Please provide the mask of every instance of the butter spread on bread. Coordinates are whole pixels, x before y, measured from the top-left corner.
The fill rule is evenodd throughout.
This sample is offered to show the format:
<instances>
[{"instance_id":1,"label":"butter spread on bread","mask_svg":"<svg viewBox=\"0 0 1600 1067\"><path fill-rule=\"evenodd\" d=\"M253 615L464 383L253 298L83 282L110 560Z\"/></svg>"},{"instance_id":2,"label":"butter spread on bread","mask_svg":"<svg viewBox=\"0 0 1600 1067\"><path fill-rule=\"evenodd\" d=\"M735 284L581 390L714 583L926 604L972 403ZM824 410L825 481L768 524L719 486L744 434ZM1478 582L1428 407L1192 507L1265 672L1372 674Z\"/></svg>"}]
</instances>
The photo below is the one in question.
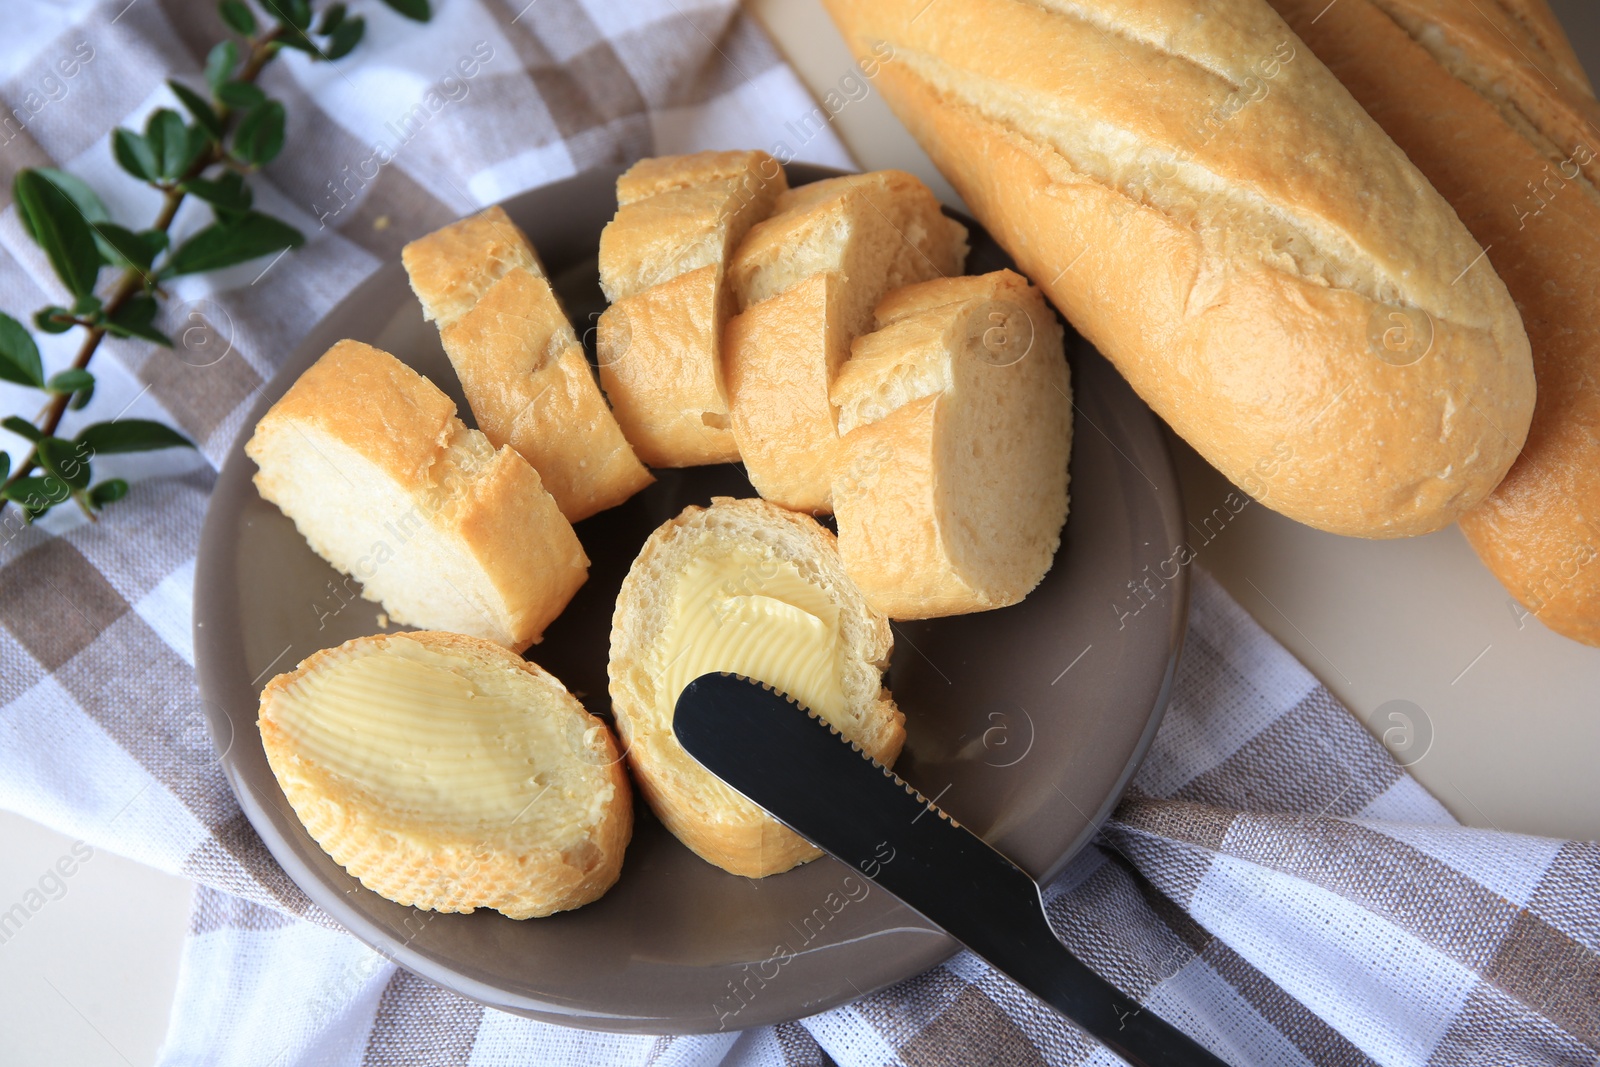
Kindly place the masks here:
<instances>
[{"instance_id":1,"label":"butter spread on bread","mask_svg":"<svg viewBox=\"0 0 1600 1067\"><path fill-rule=\"evenodd\" d=\"M259 725L268 761L291 806L319 845L371 890L399 903L448 913L491 907L513 918L540 916L580 906L600 896L617 879L632 823L630 791L611 732L544 670L499 646L453 633L421 632L361 638L315 654L290 673L277 676L263 689Z\"/></svg>"},{"instance_id":2,"label":"butter spread on bread","mask_svg":"<svg viewBox=\"0 0 1600 1067\"><path fill-rule=\"evenodd\" d=\"M1518 461L1486 502L1459 520L1468 541L1510 592L1548 627L1577 640L1600 646L1600 394L1600 133L1600 107L1555 17L1543 0L1512 0L1497 5L1464 0L1347 0L1321 16L1316 2L1273 0L1275 6L1449 201L1478 240L1518 304L1531 341L1539 395L1529 437Z\"/></svg>"},{"instance_id":3,"label":"butter spread on bread","mask_svg":"<svg viewBox=\"0 0 1600 1067\"><path fill-rule=\"evenodd\" d=\"M759 499L715 498L709 508L691 507L657 529L646 542L622 583L614 614L608 672L614 719L640 792L666 827L702 858L733 873L753 878L777 873L818 856L818 851L696 763L679 745L671 726L677 696L693 677L719 670L743 673L791 693L885 765L893 762L904 740L904 719L881 682L893 642L888 620L872 610L842 568L832 535L813 519Z\"/></svg>"},{"instance_id":4,"label":"butter spread on bread","mask_svg":"<svg viewBox=\"0 0 1600 1067\"><path fill-rule=\"evenodd\" d=\"M601 234L599 255L600 283L611 305L599 319L598 346L601 380L623 430L641 458L654 467L680 467L737 460L739 453L729 427L729 406L723 372L722 330L733 305L724 274L727 262L751 226L767 216L788 183L781 165L761 151L726 151L643 159L617 179L618 212Z\"/></svg>"},{"instance_id":5,"label":"butter spread on bread","mask_svg":"<svg viewBox=\"0 0 1600 1067\"><path fill-rule=\"evenodd\" d=\"M539 472L544 485L570 523L622 502L653 480L629 445L601 393L582 348L547 279L534 247L500 207L493 207L405 245L401 256L427 318L437 321L443 343L480 429L495 446L510 445Z\"/></svg>"},{"instance_id":6,"label":"butter spread on bread","mask_svg":"<svg viewBox=\"0 0 1600 1067\"><path fill-rule=\"evenodd\" d=\"M291 518L312 549L341 572L359 579L365 599L379 601L395 623L472 634L520 651L537 640L587 578L588 560L570 525L532 467L510 447L495 449L482 433L465 427L447 395L392 355L360 342L340 341L305 372L261 419L244 450L259 467L253 481L261 495Z\"/></svg>"},{"instance_id":7,"label":"butter spread on bread","mask_svg":"<svg viewBox=\"0 0 1600 1067\"><path fill-rule=\"evenodd\" d=\"M913 619L992 609L1019 602L1039 583L1052 564L1068 509L1068 472L1073 406L1061 326L1039 291L1009 269L979 276L938 279L895 290L877 307L875 331L858 338L832 389L842 436L832 482L841 559L874 609L892 618Z\"/></svg>"},{"instance_id":8,"label":"butter spread on bread","mask_svg":"<svg viewBox=\"0 0 1600 1067\"><path fill-rule=\"evenodd\" d=\"M1141 396L1214 466L1269 507L1325 531L1376 537L1420 534L1443 527L1482 501L1504 476L1526 437L1535 395L1527 337L1507 290L1454 210L1264 0L1041 0L978 0L930 5L924 0L824 0L852 51L882 56L875 85L985 226L1079 331L1112 360ZM1428 341L1398 359L1382 340L1407 323Z\"/></svg>"},{"instance_id":9,"label":"butter spread on bread","mask_svg":"<svg viewBox=\"0 0 1600 1067\"><path fill-rule=\"evenodd\" d=\"M763 497L791 508L814 512L831 511L831 473L837 438L836 413L828 394L835 372L849 354L852 339L871 328L874 305L892 288L932 278L960 274L967 250L965 227L944 216L933 193L912 175L891 170L831 178L798 187L780 197L773 215L753 228L739 249L729 272L741 311L727 327L725 349L733 433L752 484Z\"/></svg>"}]
</instances>

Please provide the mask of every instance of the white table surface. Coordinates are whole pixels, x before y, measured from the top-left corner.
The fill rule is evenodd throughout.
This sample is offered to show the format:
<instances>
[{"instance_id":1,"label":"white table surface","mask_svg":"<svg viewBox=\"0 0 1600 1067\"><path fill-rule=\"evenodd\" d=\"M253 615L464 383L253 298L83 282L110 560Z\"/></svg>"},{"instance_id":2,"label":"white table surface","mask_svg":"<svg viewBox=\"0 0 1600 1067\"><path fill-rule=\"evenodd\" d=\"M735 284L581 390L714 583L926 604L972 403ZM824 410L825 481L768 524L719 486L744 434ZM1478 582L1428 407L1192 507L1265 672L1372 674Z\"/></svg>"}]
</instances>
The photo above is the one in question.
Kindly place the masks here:
<instances>
[{"instance_id":1,"label":"white table surface","mask_svg":"<svg viewBox=\"0 0 1600 1067\"><path fill-rule=\"evenodd\" d=\"M1174 443L1199 560L1268 629L1359 715L1368 718L1400 709L1413 718L1412 771L1463 823L1512 831L1589 839L1600 837L1600 651L1566 641L1520 613L1454 529L1403 542L1367 542L1318 533L1252 503L1213 535L1198 532L1232 487L1179 441ZM67 889L0 945L0 1060L18 1067L142 1067L153 1062L166 1028L193 884L99 851L63 881ZM851 69L850 56L816 0L750 0L750 5L812 90L823 94ZM897 167L919 175L951 204L960 201L875 93L842 109L833 126L866 169ZM0 811L0 912L8 909L72 851L72 839ZM1600 78L1600 7L1591 0L1551 0L1593 75ZM1401 724L1385 717L1378 732ZM1417 760L1425 734L1432 742Z\"/></svg>"}]
</instances>

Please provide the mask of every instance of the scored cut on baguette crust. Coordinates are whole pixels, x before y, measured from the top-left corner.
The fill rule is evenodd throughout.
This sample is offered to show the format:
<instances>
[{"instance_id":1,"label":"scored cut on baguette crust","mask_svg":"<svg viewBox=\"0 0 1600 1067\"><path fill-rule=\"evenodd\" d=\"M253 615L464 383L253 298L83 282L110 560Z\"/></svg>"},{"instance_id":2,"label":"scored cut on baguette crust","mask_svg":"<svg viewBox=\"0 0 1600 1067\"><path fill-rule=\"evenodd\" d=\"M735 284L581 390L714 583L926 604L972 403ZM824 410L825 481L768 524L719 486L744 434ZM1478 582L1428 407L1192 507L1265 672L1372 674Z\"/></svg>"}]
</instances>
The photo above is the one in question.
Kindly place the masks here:
<instances>
[{"instance_id":1,"label":"scored cut on baguette crust","mask_svg":"<svg viewBox=\"0 0 1600 1067\"><path fill-rule=\"evenodd\" d=\"M875 331L858 338L832 389L842 435L832 488L841 559L874 609L894 619L915 619L992 609L1020 602L1051 567L1068 511L1068 468L1072 431L1072 398L1061 327L1040 293L1019 275L1006 269L988 274L928 281L894 291L878 306Z\"/></svg>"},{"instance_id":2,"label":"scored cut on baguette crust","mask_svg":"<svg viewBox=\"0 0 1600 1067\"><path fill-rule=\"evenodd\" d=\"M703 768L684 751L672 731L670 712L662 713L660 685L666 672L664 646L677 584L694 560L748 550L778 564L791 564L839 609L841 672L839 680L847 706L841 714L824 715L842 733L886 766L893 763L904 741L904 717L881 682L893 643L888 621L873 611L842 569L833 535L812 519L758 499L713 498L711 508L690 507L657 529L647 540L622 583L613 620L609 666L609 687L617 729L640 792L665 826L696 854L725 870L751 878L780 873L821 853Z\"/></svg>"},{"instance_id":3,"label":"scored cut on baguette crust","mask_svg":"<svg viewBox=\"0 0 1600 1067\"><path fill-rule=\"evenodd\" d=\"M259 468L253 480L263 498L279 507L323 560L362 582L362 597L379 602L396 623L477 635L518 651L535 642L587 578L588 560L571 527L526 460L508 448L495 449L481 432L468 429L456 416L454 403L434 385L387 352L347 339L331 347L262 418L244 449Z\"/></svg>"},{"instance_id":4,"label":"scored cut on baguette crust","mask_svg":"<svg viewBox=\"0 0 1600 1067\"><path fill-rule=\"evenodd\" d=\"M1600 108L1553 15L1541 0L1508 0L1498 5L1455 0L1347 0L1321 18L1310 0L1272 0L1276 7L1434 184L1481 243L1521 311L1532 346L1538 396L1531 429L1519 459L1485 502L1459 520L1470 544L1513 596L1549 627L1578 641L1600 645L1600 485L1593 476L1600 462L1600 268Z\"/></svg>"},{"instance_id":5,"label":"scored cut on baguette crust","mask_svg":"<svg viewBox=\"0 0 1600 1067\"><path fill-rule=\"evenodd\" d=\"M617 179L618 212L601 234L599 261L602 287L611 303L598 322L601 379L627 437L644 461L658 468L736 461L739 452L729 427L728 397L723 373L722 328L734 306L725 281L725 265L752 225L765 218L788 183L783 169L770 155L759 151L725 151L647 159L636 164Z\"/></svg>"},{"instance_id":6,"label":"scored cut on baguette crust","mask_svg":"<svg viewBox=\"0 0 1600 1067\"><path fill-rule=\"evenodd\" d=\"M834 375L849 354L850 341L870 328L874 306L891 289L931 278L960 274L967 251L965 226L944 216L936 198L919 179L900 171L888 170L826 179L793 189L779 198L773 215L750 231L729 270L741 311L727 326L724 348L733 432L750 480L763 497L793 509L822 513L831 510L831 475L837 443L836 413L828 395Z\"/></svg>"},{"instance_id":7,"label":"scored cut on baguette crust","mask_svg":"<svg viewBox=\"0 0 1600 1067\"><path fill-rule=\"evenodd\" d=\"M443 346L457 374L478 426L495 446L509 445L534 467L570 523L621 503L654 480L630 447L600 391L581 346L546 277L536 250L498 205L405 245L401 256L426 317L438 323Z\"/></svg>"},{"instance_id":8,"label":"scored cut on baguette crust","mask_svg":"<svg viewBox=\"0 0 1600 1067\"><path fill-rule=\"evenodd\" d=\"M426 631L359 638L317 653L268 683L262 693L258 724L269 764L291 806L314 841L369 889L397 903L443 912L465 912L487 906L518 920L573 909L598 898L617 880L632 828L631 791L611 732L550 674L499 645L459 634ZM407 703L404 689L390 695L377 715L340 718L346 701L369 711L385 676L444 694ZM365 723L368 732L349 737L351 723Z\"/></svg>"},{"instance_id":9,"label":"scored cut on baguette crust","mask_svg":"<svg viewBox=\"0 0 1600 1067\"><path fill-rule=\"evenodd\" d=\"M826 0L829 11L857 54L894 49L879 67L878 88L980 219L1079 330L1114 362L1145 400L1222 472L1275 510L1322 529L1377 538L1439 529L1481 501L1505 473L1525 438L1535 396L1526 336L1507 292L1449 206L1263 0L1218 0L1200 18L1187 0L1016 3L994 0L928 8L919 0ZM1400 366L1377 345L1393 315L1428 318L1433 344L1418 361Z\"/></svg>"}]
</instances>

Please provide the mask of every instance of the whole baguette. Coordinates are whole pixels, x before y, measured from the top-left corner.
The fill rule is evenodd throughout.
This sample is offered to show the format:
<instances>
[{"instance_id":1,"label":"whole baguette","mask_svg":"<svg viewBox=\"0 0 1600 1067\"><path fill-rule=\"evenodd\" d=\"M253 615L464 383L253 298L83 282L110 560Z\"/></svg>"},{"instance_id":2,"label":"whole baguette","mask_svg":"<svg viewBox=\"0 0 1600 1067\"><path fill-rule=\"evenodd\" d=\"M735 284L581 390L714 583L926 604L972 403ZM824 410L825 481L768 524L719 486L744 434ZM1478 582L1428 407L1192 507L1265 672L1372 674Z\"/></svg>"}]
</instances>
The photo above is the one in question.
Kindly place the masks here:
<instances>
[{"instance_id":1,"label":"whole baguette","mask_svg":"<svg viewBox=\"0 0 1600 1067\"><path fill-rule=\"evenodd\" d=\"M1518 601L1554 630L1580 641L1600 645L1600 486L1593 477L1600 460L1600 212L1600 106L1544 0L1510 0L1499 6L1460 0L1347 0L1318 17L1326 0L1271 0L1280 12L1439 189L1480 242L1520 308L1530 338L1539 395L1527 444L1506 478L1484 504L1461 518L1461 527L1475 550Z\"/></svg>"},{"instance_id":2,"label":"whole baguette","mask_svg":"<svg viewBox=\"0 0 1600 1067\"><path fill-rule=\"evenodd\" d=\"M1507 291L1449 205L1263 0L1081 0L988 0L928 5L925 0L825 0L850 46L858 54L893 52L879 67L878 88L981 220L1078 329L1109 356L1147 402L1227 476L1272 508L1320 529L1375 538L1419 534L1442 527L1483 500L1508 470L1526 435L1535 396L1527 338ZM1427 346L1406 343L1410 331L1427 332Z\"/></svg>"}]
</instances>

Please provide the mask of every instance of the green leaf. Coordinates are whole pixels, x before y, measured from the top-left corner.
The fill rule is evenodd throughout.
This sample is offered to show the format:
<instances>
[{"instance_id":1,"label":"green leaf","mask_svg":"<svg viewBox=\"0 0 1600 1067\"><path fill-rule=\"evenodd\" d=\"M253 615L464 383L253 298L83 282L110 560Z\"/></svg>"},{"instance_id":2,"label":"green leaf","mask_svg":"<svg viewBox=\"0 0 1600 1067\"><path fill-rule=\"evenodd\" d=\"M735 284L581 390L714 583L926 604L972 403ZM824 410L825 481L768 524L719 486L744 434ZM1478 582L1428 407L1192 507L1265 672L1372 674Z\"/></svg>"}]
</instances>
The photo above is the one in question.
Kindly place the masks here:
<instances>
[{"instance_id":1,"label":"green leaf","mask_svg":"<svg viewBox=\"0 0 1600 1067\"><path fill-rule=\"evenodd\" d=\"M113 132L113 153L120 166L131 175L144 181L153 182L159 178L159 164L156 153L146 138L131 130L120 127Z\"/></svg>"},{"instance_id":2,"label":"green leaf","mask_svg":"<svg viewBox=\"0 0 1600 1067\"><path fill-rule=\"evenodd\" d=\"M221 120L208 102L197 93L173 79L168 79L168 85L181 102L211 139L220 141L223 135L223 125Z\"/></svg>"},{"instance_id":3,"label":"green leaf","mask_svg":"<svg viewBox=\"0 0 1600 1067\"><path fill-rule=\"evenodd\" d=\"M0 451L0 482L3 482L9 475L11 465L10 454Z\"/></svg>"},{"instance_id":4,"label":"green leaf","mask_svg":"<svg viewBox=\"0 0 1600 1067\"><path fill-rule=\"evenodd\" d=\"M232 40L224 40L212 48L208 54L205 66L205 78L213 93L218 94L222 86L228 82L237 66L239 54L237 45Z\"/></svg>"},{"instance_id":5,"label":"green leaf","mask_svg":"<svg viewBox=\"0 0 1600 1067\"><path fill-rule=\"evenodd\" d=\"M331 61L339 59L351 52L363 37L365 27L364 19L358 16L342 23L333 31L328 40L326 52L326 58Z\"/></svg>"},{"instance_id":6,"label":"green leaf","mask_svg":"<svg viewBox=\"0 0 1600 1067\"><path fill-rule=\"evenodd\" d=\"M91 292L77 298L71 309L72 314L81 317L91 316L99 312L103 304L100 298Z\"/></svg>"},{"instance_id":7,"label":"green leaf","mask_svg":"<svg viewBox=\"0 0 1600 1067\"><path fill-rule=\"evenodd\" d=\"M195 178L185 182L182 187L185 191L206 202L222 213L243 213L251 207L252 195L242 176L237 171L227 171L216 179Z\"/></svg>"},{"instance_id":8,"label":"green leaf","mask_svg":"<svg viewBox=\"0 0 1600 1067\"><path fill-rule=\"evenodd\" d=\"M93 226L110 219L109 213L101 199L87 183L73 175L55 168L38 168L39 172L77 205L86 220ZM96 235L95 242L105 264L115 263L117 258L115 249Z\"/></svg>"},{"instance_id":9,"label":"green leaf","mask_svg":"<svg viewBox=\"0 0 1600 1067\"><path fill-rule=\"evenodd\" d=\"M88 387L77 392L69 403L69 409L75 411L80 410L87 406L96 391L92 381Z\"/></svg>"},{"instance_id":10,"label":"green leaf","mask_svg":"<svg viewBox=\"0 0 1600 1067\"><path fill-rule=\"evenodd\" d=\"M64 394L73 393L92 388L95 383L94 375L86 369L72 368L57 373L49 379L46 387L51 392Z\"/></svg>"},{"instance_id":11,"label":"green leaf","mask_svg":"<svg viewBox=\"0 0 1600 1067\"><path fill-rule=\"evenodd\" d=\"M171 339L152 325L158 309L157 301L147 294L138 294L125 301L105 322L106 329L114 336L125 338L137 338L172 347Z\"/></svg>"},{"instance_id":12,"label":"green leaf","mask_svg":"<svg viewBox=\"0 0 1600 1067\"><path fill-rule=\"evenodd\" d=\"M145 245L150 259L153 263L154 258L169 246L169 237L166 231L151 229L140 231L137 236Z\"/></svg>"},{"instance_id":13,"label":"green leaf","mask_svg":"<svg viewBox=\"0 0 1600 1067\"><path fill-rule=\"evenodd\" d=\"M92 292L102 260L91 229L80 208L67 194L35 169L19 170L13 182L13 196L30 234L46 253L60 279L76 297Z\"/></svg>"},{"instance_id":14,"label":"green leaf","mask_svg":"<svg viewBox=\"0 0 1600 1067\"><path fill-rule=\"evenodd\" d=\"M347 13L347 5L342 2L336 2L329 6L326 10L316 29L317 34L326 36L334 33L344 21Z\"/></svg>"},{"instance_id":15,"label":"green leaf","mask_svg":"<svg viewBox=\"0 0 1600 1067\"><path fill-rule=\"evenodd\" d=\"M60 479L53 476L38 477L33 476L21 478L5 488L4 494L6 498L28 510L33 517L44 513L56 504L62 503L70 497L72 489Z\"/></svg>"},{"instance_id":16,"label":"green leaf","mask_svg":"<svg viewBox=\"0 0 1600 1067\"><path fill-rule=\"evenodd\" d=\"M0 379L18 384L40 388L44 383L42 363L37 346L31 335L20 322L8 315L0 312Z\"/></svg>"},{"instance_id":17,"label":"green leaf","mask_svg":"<svg viewBox=\"0 0 1600 1067\"><path fill-rule=\"evenodd\" d=\"M182 174L192 159L189 128L177 112L163 107L151 115L145 131L145 137L156 159L158 175L163 178L176 178Z\"/></svg>"},{"instance_id":18,"label":"green leaf","mask_svg":"<svg viewBox=\"0 0 1600 1067\"><path fill-rule=\"evenodd\" d=\"M283 147L285 131L285 109L281 103L270 100L248 111L233 137L233 153L244 162L259 166L269 162L276 157Z\"/></svg>"},{"instance_id":19,"label":"green leaf","mask_svg":"<svg viewBox=\"0 0 1600 1067\"><path fill-rule=\"evenodd\" d=\"M220 0L219 13L224 23L238 34L248 38L257 32L257 22L253 13L242 0Z\"/></svg>"},{"instance_id":20,"label":"green leaf","mask_svg":"<svg viewBox=\"0 0 1600 1067\"><path fill-rule=\"evenodd\" d=\"M37 443L43 436L42 432L30 422L18 416L12 415L0 420L0 425L13 433L23 437L31 442Z\"/></svg>"},{"instance_id":21,"label":"green leaf","mask_svg":"<svg viewBox=\"0 0 1600 1067\"><path fill-rule=\"evenodd\" d=\"M400 14L415 21L426 22L431 18L431 8L428 0L382 0L386 5Z\"/></svg>"},{"instance_id":22,"label":"green leaf","mask_svg":"<svg viewBox=\"0 0 1600 1067\"><path fill-rule=\"evenodd\" d=\"M226 83L218 89L218 98L230 108L246 110L266 102L266 94L254 84L234 81Z\"/></svg>"},{"instance_id":23,"label":"green leaf","mask_svg":"<svg viewBox=\"0 0 1600 1067\"><path fill-rule=\"evenodd\" d=\"M315 59L320 59L322 55L321 50L303 30L299 30L292 27L286 27L276 41L278 45L299 50L311 56Z\"/></svg>"},{"instance_id":24,"label":"green leaf","mask_svg":"<svg viewBox=\"0 0 1600 1067\"><path fill-rule=\"evenodd\" d=\"M90 457L92 453L71 442L55 437L45 437L37 444L39 459L46 471L60 479L74 490L87 488L90 478Z\"/></svg>"},{"instance_id":25,"label":"green leaf","mask_svg":"<svg viewBox=\"0 0 1600 1067\"><path fill-rule=\"evenodd\" d=\"M188 439L164 424L148 420L123 419L118 421L97 423L85 428L76 439L77 443L88 447L92 455L156 450L173 447L196 447Z\"/></svg>"},{"instance_id":26,"label":"green leaf","mask_svg":"<svg viewBox=\"0 0 1600 1067\"><path fill-rule=\"evenodd\" d=\"M175 250L167 261L163 274L169 276L205 272L240 263L287 248L299 247L305 239L299 231L272 217L251 211L234 224L216 223L199 231Z\"/></svg>"},{"instance_id":27,"label":"green leaf","mask_svg":"<svg viewBox=\"0 0 1600 1067\"><path fill-rule=\"evenodd\" d=\"M78 324L72 320L73 316L69 308L53 305L36 312L33 320L36 327L43 332L51 334L63 334Z\"/></svg>"},{"instance_id":28,"label":"green leaf","mask_svg":"<svg viewBox=\"0 0 1600 1067\"><path fill-rule=\"evenodd\" d=\"M37 173L45 178L71 199L89 222L107 221L111 217L106 207L94 190L83 180L67 172L54 168L36 168Z\"/></svg>"},{"instance_id":29,"label":"green leaf","mask_svg":"<svg viewBox=\"0 0 1600 1067\"><path fill-rule=\"evenodd\" d=\"M99 483L90 490L90 501L97 509L123 498L128 491L129 485L124 479L114 478Z\"/></svg>"},{"instance_id":30,"label":"green leaf","mask_svg":"<svg viewBox=\"0 0 1600 1067\"><path fill-rule=\"evenodd\" d=\"M94 231L101 241L113 251L115 259L142 272L147 272L150 268L154 253L144 236L110 222L101 222L94 225Z\"/></svg>"},{"instance_id":31,"label":"green leaf","mask_svg":"<svg viewBox=\"0 0 1600 1067\"><path fill-rule=\"evenodd\" d=\"M308 0L260 0L263 7L284 22L297 29L304 30L310 26L312 13Z\"/></svg>"}]
</instances>

